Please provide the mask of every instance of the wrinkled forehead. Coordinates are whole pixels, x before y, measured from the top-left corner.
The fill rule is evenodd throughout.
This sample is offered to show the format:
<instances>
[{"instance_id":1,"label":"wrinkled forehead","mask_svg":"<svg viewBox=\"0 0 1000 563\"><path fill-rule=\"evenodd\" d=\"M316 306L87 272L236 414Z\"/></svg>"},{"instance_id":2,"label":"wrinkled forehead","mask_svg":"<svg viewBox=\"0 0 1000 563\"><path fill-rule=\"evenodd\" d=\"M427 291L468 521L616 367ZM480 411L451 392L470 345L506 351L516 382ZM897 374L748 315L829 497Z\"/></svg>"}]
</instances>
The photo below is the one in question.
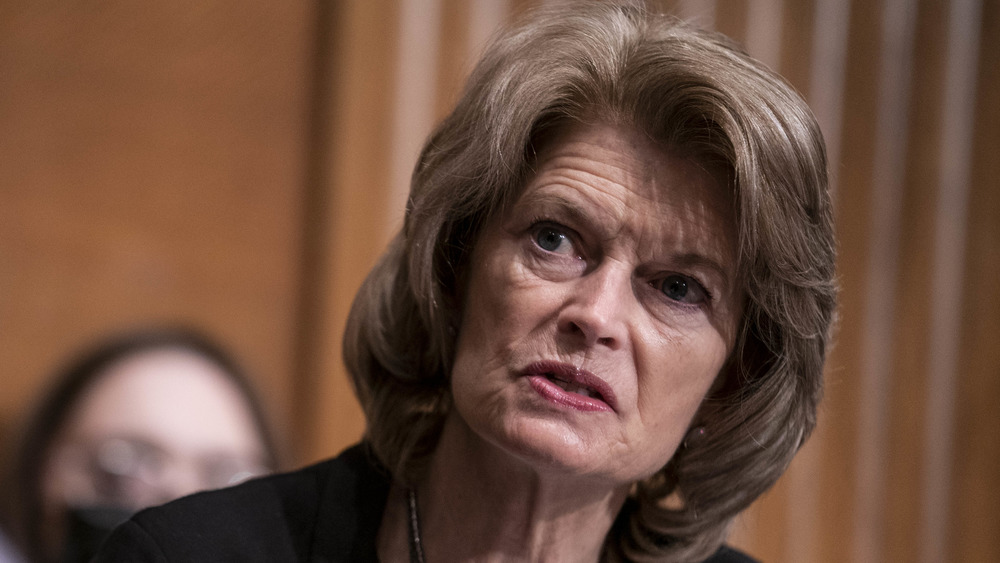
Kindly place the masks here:
<instances>
[{"instance_id":1,"label":"wrinkled forehead","mask_svg":"<svg viewBox=\"0 0 1000 563\"><path fill-rule=\"evenodd\" d=\"M534 146L534 156L528 178L518 189L514 201L521 199L527 191L548 183L587 186L594 201L609 206L611 213L619 201L622 213L670 208L679 216L691 218L710 225L726 242L735 246L737 237L734 188L725 167L708 157L701 157L696 150L660 141L634 127L606 121L590 122L565 122L560 127L548 130ZM656 222L656 215L643 213Z\"/></svg>"},{"instance_id":2,"label":"wrinkled forehead","mask_svg":"<svg viewBox=\"0 0 1000 563\"><path fill-rule=\"evenodd\" d=\"M685 160L691 164L691 170L697 169L699 174L707 174L713 181L714 197L735 216L737 197L731 154L725 148L728 144L717 139L724 134L708 126L694 130L688 126L666 124L660 128L636 125L633 119L594 111L579 119L563 118L547 120L537 126L527 151L528 179L536 173L540 161L558 147L583 135L589 130L600 129L602 134L590 140L608 153L617 152L620 156L613 157L623 164L641 164L635 171L646 173L645 179L650 179L656 172L655 163L664 155ZM511 194L515 199L526 182L517 187L517 193ZM634 161L625 163L626 158Z\"/></svg>"},{"instance_id":3,"label":"wrinkled forehead","mask_svg":"<svg viewBox=\"0 0 1000 563\"><path fill-rule=\"evenodd\" d=\"M137 352L108 365L106 370L80 398L67 421L68 432L81 438L96 439L108 436L139 436L155 442L190 445L194 448L231 447L242 449L256 448L258 439L252 411L247 398L223 370L212 361L188 350L171 348Z\"/></svg>"}]
</instances>

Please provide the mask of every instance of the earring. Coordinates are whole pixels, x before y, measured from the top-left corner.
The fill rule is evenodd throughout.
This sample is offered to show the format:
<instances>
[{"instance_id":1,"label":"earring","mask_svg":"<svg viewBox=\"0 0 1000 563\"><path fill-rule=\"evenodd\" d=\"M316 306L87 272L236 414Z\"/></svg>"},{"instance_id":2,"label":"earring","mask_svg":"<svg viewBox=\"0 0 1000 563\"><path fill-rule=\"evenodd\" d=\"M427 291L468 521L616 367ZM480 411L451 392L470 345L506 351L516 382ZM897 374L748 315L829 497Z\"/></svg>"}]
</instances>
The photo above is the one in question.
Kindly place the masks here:
<instances>
[{"instance_id":1,"label":"earring","mask_svg":"<svg viewBox=\"0 0 1000 563\"><path fill-rule=\"evenodd\" d=\"M682 444L685 449L698 444L703 440L706 435L706 427L698 425L692 428L686 435Z\"/></svg>"}]
</instances>

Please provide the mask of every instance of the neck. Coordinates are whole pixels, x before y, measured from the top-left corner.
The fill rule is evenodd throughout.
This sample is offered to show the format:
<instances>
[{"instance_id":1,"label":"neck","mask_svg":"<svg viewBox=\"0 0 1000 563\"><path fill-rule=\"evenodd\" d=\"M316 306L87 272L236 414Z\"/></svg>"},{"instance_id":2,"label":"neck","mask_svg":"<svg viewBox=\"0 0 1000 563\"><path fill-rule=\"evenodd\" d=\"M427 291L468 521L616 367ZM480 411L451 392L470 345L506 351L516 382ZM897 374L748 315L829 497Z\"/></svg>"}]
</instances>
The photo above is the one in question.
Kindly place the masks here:
<instances>
[{"instance_id":1,"label":"neck","mask_svg":"<svg viewBox=\"0 0 1000 563\"><path fill-rule=\"evenodd\" d=\"M597 561L608 531L625 498L628 489L549 470L541 471L479 439L458 417L452 416L448 421L425 477L417 486L422 544L428 563L447 561ZM389 544L406 548L406 494L402 488L393 488L380 533L380 549Z\"/></svg>"}]
</instances>

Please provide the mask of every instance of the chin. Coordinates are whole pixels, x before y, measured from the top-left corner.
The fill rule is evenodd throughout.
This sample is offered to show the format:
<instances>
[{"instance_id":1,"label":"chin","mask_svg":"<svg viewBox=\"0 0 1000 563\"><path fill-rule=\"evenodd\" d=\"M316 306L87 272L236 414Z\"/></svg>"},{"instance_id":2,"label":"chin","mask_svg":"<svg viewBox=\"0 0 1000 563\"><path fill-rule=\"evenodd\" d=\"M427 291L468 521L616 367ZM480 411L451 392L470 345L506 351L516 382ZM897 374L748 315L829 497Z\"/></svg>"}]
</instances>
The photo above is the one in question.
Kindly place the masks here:
<instances>
[{"instance_id":1,"label":"chin","mask_svg":"<svg viewBox=\"0 0 1000 563\"><path fill-rule=\"evenodd\" d=\"M589 442L556 422L545 420L520 419L513 428L503 433L499 439L490 441L509 455L523 463L530 470L536 473L570 477L574 476L587 478L618 485L632 481L617 473L616 468L609 467L608 444Z\"/></svg>"}]
</instances>

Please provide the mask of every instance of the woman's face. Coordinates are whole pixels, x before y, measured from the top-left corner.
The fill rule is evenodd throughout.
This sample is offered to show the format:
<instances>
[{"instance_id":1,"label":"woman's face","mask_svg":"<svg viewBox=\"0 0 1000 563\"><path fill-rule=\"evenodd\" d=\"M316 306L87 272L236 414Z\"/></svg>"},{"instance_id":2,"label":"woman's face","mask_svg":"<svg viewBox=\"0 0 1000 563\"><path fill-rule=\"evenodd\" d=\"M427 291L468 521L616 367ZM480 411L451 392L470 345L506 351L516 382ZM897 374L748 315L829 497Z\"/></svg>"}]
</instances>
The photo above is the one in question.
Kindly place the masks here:
<instances>
[{"instance_id":1,"label":"woman's face","mask_svg":"<svg viewBox=\"0 0 1000 563\"><path fill-rule=\"evenodd\" d=\"M512 207L485 227L471 259L452 380L456 412L477 439L528 463L533 469L597 478L620 486L657 472L672 456L732 348L741 298L735 271L735 221L726 189L694 161L679 157L630 128L600 124L571 126L546 144L539 154L535 173Z\"/></svg>"},{"instance_id":2,"label":"woman's face","mask_svg":"<svg viewBox=\"0 0 1000 563\"><path fill-rule=\"evenodd\" d=\"M199 355L183 349L160 349L135 353L112 364L79 399L54 442L42 472L44 501L53 527L65 509L110 506L132 510L157 504L200 490L221 487L267 471L265 448L245 396L216 364Z\"/></svg>"}]
</instances>

